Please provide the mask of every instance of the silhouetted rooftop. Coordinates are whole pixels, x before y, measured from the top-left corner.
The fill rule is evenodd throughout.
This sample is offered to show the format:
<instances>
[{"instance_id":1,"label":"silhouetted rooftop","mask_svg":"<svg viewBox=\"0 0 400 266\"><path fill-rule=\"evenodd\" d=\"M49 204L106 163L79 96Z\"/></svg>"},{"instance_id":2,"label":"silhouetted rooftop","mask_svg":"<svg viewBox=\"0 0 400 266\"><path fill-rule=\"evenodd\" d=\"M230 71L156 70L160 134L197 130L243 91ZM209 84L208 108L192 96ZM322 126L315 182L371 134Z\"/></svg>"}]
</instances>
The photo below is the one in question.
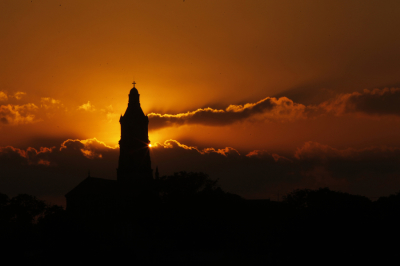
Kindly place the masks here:
<instances>
[{"instance_id":1,"label":"silhouetted rooftop","mask_svg":"<svg viewBox=\"0 0 400 266\"><path fill-rule=\"evenodd\" d=\"M93 177L88 177L85 179L74 188L65 195L67 197L73 195L104 195L111 192L112 191L116 191L117 189L117 182L116 180L112 180Z\"/></svg>"}]
</instances>

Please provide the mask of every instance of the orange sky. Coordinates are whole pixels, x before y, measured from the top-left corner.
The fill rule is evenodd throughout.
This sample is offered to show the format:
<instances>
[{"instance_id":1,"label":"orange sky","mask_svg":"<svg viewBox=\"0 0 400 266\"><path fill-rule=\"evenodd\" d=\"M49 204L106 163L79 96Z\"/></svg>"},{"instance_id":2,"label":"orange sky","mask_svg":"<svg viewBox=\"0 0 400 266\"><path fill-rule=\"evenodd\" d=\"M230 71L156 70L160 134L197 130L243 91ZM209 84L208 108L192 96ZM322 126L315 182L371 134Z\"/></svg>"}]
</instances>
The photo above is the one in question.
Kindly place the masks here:
<instances>
[{"instance_id":1,"label":"orange sky","mask_svg":"<svg viewBox=\"0 0 400 266\"><path fill-rule=\"evenodd\" d=\"M221 149L232 147L244 156L255 150L263 150L294 158L296 151L310 141L339 150L355 149L361 152L370 147L400 147L400 101L400 64L400 37L398 33L400 5L398 1L295 1L177 0L117 1L39 0L26 1L2 0L0 7L0 147L10 146L21 149L59 146L68 139L96 139L112 147L118 144L120 131L118 118L125 110L132 81L136 80L144 112L150 114L150 140L154 143L172 139L192 147Z\"/></svg>"}]
</instances>

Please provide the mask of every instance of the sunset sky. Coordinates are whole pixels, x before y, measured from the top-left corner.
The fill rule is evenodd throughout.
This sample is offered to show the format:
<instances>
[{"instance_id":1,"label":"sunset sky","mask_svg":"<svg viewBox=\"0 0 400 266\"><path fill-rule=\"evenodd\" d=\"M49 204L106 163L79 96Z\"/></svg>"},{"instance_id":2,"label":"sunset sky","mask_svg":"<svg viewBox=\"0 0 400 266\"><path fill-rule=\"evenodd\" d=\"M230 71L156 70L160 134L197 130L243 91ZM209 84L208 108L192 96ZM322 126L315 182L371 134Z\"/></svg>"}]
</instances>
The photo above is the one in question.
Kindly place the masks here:
<instances>
[{"instance_id":1,"label":"sunset sky","mask_svg":"<svg viewBox=\"0 0 400 266\"><path fill-rule=\"evenodd\" d=\"M32 194L58 204L63 204L63 195L84 179L90 169L92 176L116 180L120 131L119 118L126 110L131 82L136 81L143 111L149 116L149 137L152 144L151 155L153 169L158 166L161 175L182 171L202 171L217 179L224 190L249 198L276 198L294 189L328 187L335 190L376 198L400 191L400 38L399 1L348 1L190 0L83 0L1 0L0 6L0 191L11 196L21 193Z\"/></svg>"}]
</instances>

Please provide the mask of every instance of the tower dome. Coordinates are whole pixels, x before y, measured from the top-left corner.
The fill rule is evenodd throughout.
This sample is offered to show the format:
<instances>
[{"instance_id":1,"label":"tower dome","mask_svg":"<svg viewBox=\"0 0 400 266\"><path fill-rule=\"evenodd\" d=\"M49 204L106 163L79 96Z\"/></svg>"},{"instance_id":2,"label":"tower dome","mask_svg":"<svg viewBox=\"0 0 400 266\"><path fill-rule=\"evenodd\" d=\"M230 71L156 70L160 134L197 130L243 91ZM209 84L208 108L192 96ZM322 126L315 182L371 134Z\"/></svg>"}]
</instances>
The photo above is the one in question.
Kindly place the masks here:
<instances>
[{"instance_id":1,"label":"tower dome","mask_svg":"<svg viewBox=\"0 0 400 266\"><path fill-rule=\"evenodd\" d=\"M138 104L140 105L140 98L139 100L140 95L136 87L135 88L136 83L135 81L131 84L133 84L133 88L130 90L129 97L129 103Z\"/></svg>"}]
</instances>

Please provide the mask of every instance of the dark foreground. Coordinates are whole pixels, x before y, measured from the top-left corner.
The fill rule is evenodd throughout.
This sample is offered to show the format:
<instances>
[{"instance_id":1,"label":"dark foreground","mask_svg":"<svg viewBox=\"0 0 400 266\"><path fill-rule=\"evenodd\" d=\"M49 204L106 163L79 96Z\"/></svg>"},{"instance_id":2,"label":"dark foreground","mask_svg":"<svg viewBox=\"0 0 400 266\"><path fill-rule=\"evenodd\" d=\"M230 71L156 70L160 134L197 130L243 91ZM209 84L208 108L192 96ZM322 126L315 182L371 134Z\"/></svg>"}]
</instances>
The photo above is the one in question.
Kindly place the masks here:
<instances>
[{"instance_id":1,"label":"dark foreground","mask_svg":"<svg viewBox=\"0 0 400 266\"><path fill-rule=\"evenodd\" d=\"M48 206L28 195L23 195L10 199L1 193L1 222L0 234L2 243L1 256L3 260L10 259L15 262L20 262L46 265L51 264L66 265L78 263L106 263L148 265L205 265L211 263L231 263L247 265L287 265L301 262L311 264L342 263L350 264L371 263L387 264L394 259L398 261L400 215L400 194L385 197L373 202L364 197L331 191L327 189L294 191L281 202L265 200L244 200L237 196L222 192L219 188L188 194L169 195L152 200L137 199L137 204L131 207L129 213L118 213L110 216L106 213L94 213L84 216L73 215L56 206Z\"/></svg>"}]
</instances>

